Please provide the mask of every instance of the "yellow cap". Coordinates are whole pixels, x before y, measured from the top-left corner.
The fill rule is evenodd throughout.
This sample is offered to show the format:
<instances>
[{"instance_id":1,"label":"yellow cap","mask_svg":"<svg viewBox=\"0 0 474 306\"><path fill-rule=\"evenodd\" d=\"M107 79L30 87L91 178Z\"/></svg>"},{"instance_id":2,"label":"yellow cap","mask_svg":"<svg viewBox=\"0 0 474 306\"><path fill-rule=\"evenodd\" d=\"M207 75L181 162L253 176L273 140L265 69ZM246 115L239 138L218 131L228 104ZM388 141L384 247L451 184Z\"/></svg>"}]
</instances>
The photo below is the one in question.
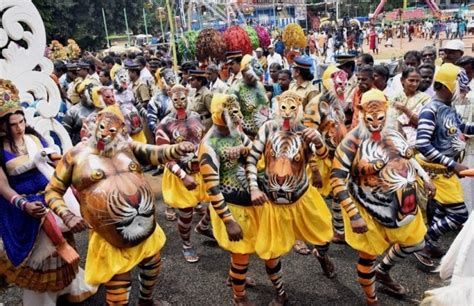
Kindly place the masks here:
<instances>
[{"instance_id":1,"label":"yellow cap","mask_svg":"<svg viewBox=\"0 0 474 306\"><path fill-rule=\"evenodd\" d=\"M250 64L253 58L252 56L247 54L247 55L244 56L241 61L240 66L242 71L246 69Z\"/></svg>"},{"instance_id":2,"label":"yellow cap","mask_svg":"<svg viewBox=\"0 0 474 306\"><path fill-rule=\"evenodd\" d=\"M386 97L383 92L377 89L371 89L363 94L361 99L361 103L360 104L362 105L372 101L387 102L388 102Z\"/></svg>"},{"instance_id":3,"label":"yellow cap","mask_svg":"<svg viewBox=\"0 0 474 306\"><path fill-rule=\"evenodd\" d=\"M95 107L99 109L103 109L106 106L99 92L101 88L97 86L91 90L91 99L94 106Z\"/></svg>"},{"instance_id":4,"label":"yellow cap","mask_svg":"<svg viewBox=\"0 0 474 306\"><path fill-rule=\"evenodd\" d=\"M118 105L117 104L113 104L113 105L108 106L102 110L98 113L99 116L108 113L108 114L112 114L116 117L123 123L125 122L125 119Z\"/></svg>"},{"instance_id":5,"label":"yellow cap","mask_svg":"<svg viewBox=\"0 0 474 306\"><path fill-rule=\"evenodd\" d=\"M211 108L212 120L215 125L223 126L227 126L226 125L222 117L225 108L225 104L229 97L229 96L230 95L217 93L213 95L213 96L211 104Z\"/></svg>"},{"instance_id":6,"label":"yellow cap","mask_svg":"<svg viewBox=\"0 0 474 306\"><path fill-rule=\"evenodd\" d=\"M339 70L335 65L331 65L327 67L322 76L322 81L323 85L326 89L327 90L331 90L331 81L330 83L331 76L333 73Z\"/></svg>"},{"instance_id":7,"label":"yellow cap","mask_svg":"<svg viewBox=\"0 0 474 306\"><path fill-rule=\"evenodd\" d=\"M447 63L442 65L435 74L434 78L434 82L438 82L442 84L447 87L450 91L452 93L454 93L456 87L457 81L457 77L461 69L461 68L450 63Z\"/></svg>"},{"instance_id":8,"label":"yellow cap","mask_svg":"<svg viewBox=\"0 0 474 306\"><path fill-rule=\"evenodd\" d=\"M83 80L76 85L76 89L75 87L77 93L79 94L83 93L86 88L91 82L89 79L84 79L86 80Z\"/></svg>"}]
</instances>

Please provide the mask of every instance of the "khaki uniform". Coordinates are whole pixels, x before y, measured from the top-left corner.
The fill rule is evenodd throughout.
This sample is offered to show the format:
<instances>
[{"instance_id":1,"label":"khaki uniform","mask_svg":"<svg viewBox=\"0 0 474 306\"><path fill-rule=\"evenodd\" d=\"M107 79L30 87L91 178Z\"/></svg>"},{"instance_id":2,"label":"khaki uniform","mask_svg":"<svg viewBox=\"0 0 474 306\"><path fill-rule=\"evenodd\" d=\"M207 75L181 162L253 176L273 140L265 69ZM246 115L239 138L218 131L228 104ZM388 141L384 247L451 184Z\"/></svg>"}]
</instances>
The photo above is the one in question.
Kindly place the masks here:
<instances>
[{"instance_id":1,"label":"khaki uniform","mask_svg":"<svg viewBox=\"0 0 474 306\"><path fill-rule=\"evenodd\" d=\"M147 122L147 105L151 98L151 92L149 87L139 79L132 83L132 88L135 98L135 106L139 113L142 120L142 124L144 128L145 135L147 139L147 143L152 144L154 143L154 134L149 128Z\"/></svg>"},{"instance_id":2,"label":"khaki uniform","mask_svg":"<svg viewBox=\"0 0 474 306\"><path fill-rule=\"evenodd\" d=\"M213 95L211 91L207 87L203 86L196 93L194 97L193 102L191 106L191 110L199 114L201 119L201 122L204 126L207 132L212 125L211 114L211 103Z\"/></svg>"},{"instance_id":3,"label":"khaki uniform","mask_svg":"<svg viewBox=\"0 0 474 306\"><path fill-rule=\"evenodd\" d=\"M319 93L318 89L309 81L305 81L300 85L298 86L295 81L291 84L290 85L289 90L296 92L303 100L303 107L307 107L306 106L312 99L316 97Z\"/></svg>"},{"instance_id":4,"label":"khaki uniform","mask_svg":"<svg viewBox=\"0 0 474 306\"><path fill-rule=\"evenodd\" d=\"M243 79L242 73L239 71L240 72L236 74L232 74L227 81L227 83L229 86L230 87L235 84L239 81Z\"/></svg>"},{"instance_id":5,"label":"khaki uniform","mask_svg":"<svg viewBox=\"0 0 474 306\"><path fill-rule=\"evenodd\" d=\"M74 81L70 83L67 92L67 97L71 103L72 104L74 105L81 101L79 94L77 92L77 86L84 80L80 77L77 77Z\"/></svg>"}]
</instances>

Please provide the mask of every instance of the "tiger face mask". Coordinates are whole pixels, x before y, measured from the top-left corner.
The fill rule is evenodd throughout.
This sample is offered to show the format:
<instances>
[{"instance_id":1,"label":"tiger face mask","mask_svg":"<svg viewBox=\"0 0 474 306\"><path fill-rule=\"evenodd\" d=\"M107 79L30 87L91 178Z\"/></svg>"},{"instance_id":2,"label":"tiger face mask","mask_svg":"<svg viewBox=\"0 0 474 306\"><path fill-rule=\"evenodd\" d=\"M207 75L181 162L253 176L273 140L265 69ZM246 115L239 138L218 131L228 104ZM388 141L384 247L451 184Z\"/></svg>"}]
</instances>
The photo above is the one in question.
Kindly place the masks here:
<instances>
[{"instance_id":1,"label":"tiger face mask","mask_svg":"<svg viewBox=\"0 0 474 306\"><path fill-rule=\"evenodd\" d=\"M283 123L283 130L289 130L291 126L298 124L302 120L303 114L302 100L300 96L295 93L286 91L281 95L276 98L278 104L278 108L276 114L277 118L282 119Z\"/></svg>"}]
</instances>

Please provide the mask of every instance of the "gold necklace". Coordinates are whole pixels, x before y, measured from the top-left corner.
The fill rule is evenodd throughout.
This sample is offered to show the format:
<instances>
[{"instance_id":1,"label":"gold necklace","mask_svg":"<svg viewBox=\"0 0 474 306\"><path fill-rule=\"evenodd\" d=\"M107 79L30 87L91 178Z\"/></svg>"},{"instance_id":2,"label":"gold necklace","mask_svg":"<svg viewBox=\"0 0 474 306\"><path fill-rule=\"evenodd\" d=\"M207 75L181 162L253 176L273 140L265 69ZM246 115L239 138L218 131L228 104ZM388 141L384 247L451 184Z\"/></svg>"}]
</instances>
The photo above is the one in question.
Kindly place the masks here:
<instances>
[{"instance_id":1,"label":"gold necklace","mask_svg":"<svg viewBox=\"0 0 474 306\"><path fill-rule=\"evenodd\" d=\"M24 140L23 143L21 145L17 145L15 142L15 145L19 154L22 155L26 154L28 153Z\"/></svg>"}]
</instances>

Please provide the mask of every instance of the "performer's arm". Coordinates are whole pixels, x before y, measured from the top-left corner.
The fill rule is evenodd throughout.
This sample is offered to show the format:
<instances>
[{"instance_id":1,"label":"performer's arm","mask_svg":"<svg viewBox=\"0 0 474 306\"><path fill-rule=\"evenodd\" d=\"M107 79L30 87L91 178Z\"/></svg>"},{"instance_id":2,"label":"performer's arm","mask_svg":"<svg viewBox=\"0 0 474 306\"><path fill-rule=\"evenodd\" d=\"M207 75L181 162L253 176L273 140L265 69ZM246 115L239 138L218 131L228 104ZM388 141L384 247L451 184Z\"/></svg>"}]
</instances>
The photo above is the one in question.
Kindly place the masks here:
<instances>
[{"instance_id":1,"label":"performer's arm","mask_svg":"<svg viewBox=\"0 0 474 306\"><path fill-rule=\"evenodd\" d=\"M200 164L200 170L203 177L204 183L212 205L218 215L225 223L230 222L235 220L220 190L220 179L219 172L220 162L218 157L213 148L209 146L204 142L202 142L199 147L198 155Z\"/></svg>"},{"instance_id":2,"label":"performer's arm","mask_svg":"<svg viewBox=\"0 0 474 306\"><path fill-rule=\"evenodd\" d=\"M440 152L432 145L431 140L433 136L436 127L435 120L435 113L433 109L429 107L424 107L419 116L419 124L417 130L416 149L426 158L433 163L441 164L449 168L453 168L457 163L451 158L445 155Z\"/></svg>"},{"instance_id":3,"label":"performer's arm","mask_svg":"<svg viewBox=\"0 0 474 306\"><path fill-rule=\"evenodd\" d=\"M271 126L267 123L260 128L258 133L255 138L249 155L247 158L246 168L247 172L247 176L249 183L250 189L258 189L257 174L258 170L257 169L257 164L261 157L265 149L265 144L266 144L269 132Z\"/></svg>"},{"instance_id":4,"label":"performer's arm","mask_svg":"<svg viewBox=\"0 0 474 306\"><path fill-rule=\"evenodd\" d=\"M54 212L54 213L60 217L64 220L69 216L73 214L65 203L63 197L66 192L67 188L71 185L72 180L72 176L74 165L74 160L73 151L71 150L64 155L57 165L48 185L45 190L45 200L47 204Z\"/></svg>"},{"instance_id":5,"label":"performer's arm","mask_svg":"<svg viewBox=\"0 0 474 306\"><path fill-rule=\"evenodd\" d=\"M171 141L164 129L163 125L159 124L156 130L155 142L157 146L168 145L170 145ZM165 164L165 165L172 173L182 180L186 177L187 173L182 169L176 161L170 161Z\"/></svg>"},{"instance_id":6,"label":"performer's arm","mask_svg":"<svg viewBox=\"0 0 474 306\"><path fill-rule=\"evenodd\" d=\"M143 144L135 141L131 141L130 145L133 152L138 161L143 164L150 164L156 166L165 164L170 161L177 160L184 156L188 153L194 151L194 146L190 143L184 142L179 144L171 145L166 145L158 146Z\"/></svg>"},{"instance_id":7,"label":"performer's arm","mask_svg":"<svg viewBox=\"0 0 474 306\"><path fill-rule=\"evenodd\" d=\"M341 205L345 210L351 219L359 217L359 212L349 193L347 186L347 180L358 146L358 139L355 137L345 137L336 150L330 177L331 186L333 190L334 197Z\"/></svg>"}]
</instances>

